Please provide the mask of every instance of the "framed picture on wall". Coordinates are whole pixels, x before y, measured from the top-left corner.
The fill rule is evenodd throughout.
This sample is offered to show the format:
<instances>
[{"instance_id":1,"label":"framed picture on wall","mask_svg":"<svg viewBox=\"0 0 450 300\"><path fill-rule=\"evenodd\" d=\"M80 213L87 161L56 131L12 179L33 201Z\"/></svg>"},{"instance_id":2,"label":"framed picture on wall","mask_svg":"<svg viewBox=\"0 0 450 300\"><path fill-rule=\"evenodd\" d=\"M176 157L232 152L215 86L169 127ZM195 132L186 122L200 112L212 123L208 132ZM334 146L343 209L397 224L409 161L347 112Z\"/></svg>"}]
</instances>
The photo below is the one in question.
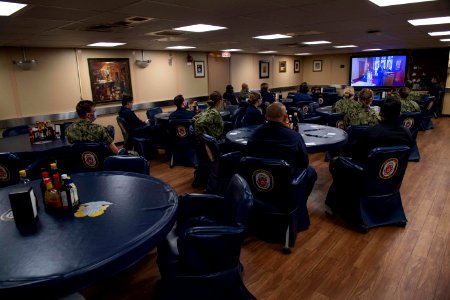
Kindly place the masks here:
<instances>
[{"instance_id":1,"label":"framed picture on wall","mask_svg":"<svg viewBox=\"0 0 450 300\"><path fill-rule=\"evenodd\" d=\"M269 62L261 61L259 61L259 78L269 78Z\"/></svg>"},{"instance_id":2,"label":"framed picture on wall","mask_svg":"<svg viewBox=\"0 0 450 300\"><path fill-rule=\"evenodd\" d=\"M92 100L96 103L108 103L120 101L124 95L132 96L132 89L130 73L129 58L87 58L92 94Z\"/></svg>"},{"instance_id":3,"label":"framed picture on wall","mask_svg":"<svg viewBox=\"0 0 450 300\"><path fill-rule=\"evenodd\" d=\"M294 60L294 73L299 73L300 71L300 60Z\"/></svg>"},{"instance_id":4,"label":"framed picture on wall","mask_svg":"<svg viewBox=\"0 0 450 300\"><path fill-rule=\"evenodd\" d=\"M197 78L205 77L205 68L204 61L194 61L194 77Z\"/></svg>"},{"instance_id":5,"label":"framed picture on wall","mask_svg":"<svg viewBox=\"0 0 450 300\"><path fill-rule=\"evenodd\" d=\"M286 61L280 61L279 64L279 71L280 73L285 72L286 72Z\"/></svg>"},{"instance_id":6,"label":"framed picture on wall","mask_svg":"<svg viewBox=\"0 0 450 300\"><path fill-rule=\"evenodd\" d=\"M322 60L313 60L313 72L322 72Z\"/></svg>"}]
</instances>

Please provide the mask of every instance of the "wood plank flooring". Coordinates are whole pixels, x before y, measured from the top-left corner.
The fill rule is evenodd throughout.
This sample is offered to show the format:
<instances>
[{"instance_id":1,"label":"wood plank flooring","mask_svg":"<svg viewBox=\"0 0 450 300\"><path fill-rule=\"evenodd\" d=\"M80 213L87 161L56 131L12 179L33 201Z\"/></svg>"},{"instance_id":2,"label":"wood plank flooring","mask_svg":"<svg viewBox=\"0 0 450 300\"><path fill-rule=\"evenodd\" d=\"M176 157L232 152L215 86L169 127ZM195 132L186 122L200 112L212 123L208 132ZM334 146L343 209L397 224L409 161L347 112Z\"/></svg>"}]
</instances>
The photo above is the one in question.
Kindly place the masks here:
<instances>
[{"instance_id":1,"label":"wood plank flooring","mask_svg":"<svg viewBox=\"0 0 450 300\"><path fill-rule=\"evenodd\" d=\"M245 267L244 280L247 287L257 298L266 300L313 299L450 299L450 118L441 118L434 121L435 129L419 133L418 144L421 155L421 162L410 162L401 189L404 208L409 221L407 227L384 227L372 229L365 235L349 229L339 218L325 214L325 197L332 180L322 154L311 155L310 160L318 174L318 179L308 202L311 225L309 229L299 233L291 255L283 255L279 244L269 244L249 237L242 246L241 261ZM111 300L152 299L159 274L156 264L156 252L153 251L140 262L125 272L81 292L88 299L107 299ZM181 167L169 168L167 161L151 161L151 175L161 179L172 185L179 194L187 192L202 192L191 187L194 169Z\"/></svg>"}]
</instances>

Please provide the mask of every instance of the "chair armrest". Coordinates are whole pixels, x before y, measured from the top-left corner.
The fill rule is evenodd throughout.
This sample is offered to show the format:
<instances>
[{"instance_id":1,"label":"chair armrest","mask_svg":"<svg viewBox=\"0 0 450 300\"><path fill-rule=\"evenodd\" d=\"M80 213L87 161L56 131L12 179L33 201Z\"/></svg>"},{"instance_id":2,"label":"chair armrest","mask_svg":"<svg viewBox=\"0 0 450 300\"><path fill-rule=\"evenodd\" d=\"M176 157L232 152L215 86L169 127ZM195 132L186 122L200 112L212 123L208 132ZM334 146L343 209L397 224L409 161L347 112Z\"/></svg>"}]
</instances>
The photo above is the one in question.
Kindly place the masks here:
<instances>
[{"instance_id":1,"label":"chair armrest","mask_svg":"<svg viewBox=\"0 0 450 300\"><path fill-rule=\"evenodd\" d=\"M355 185L359 180L363 178L363 174L364 170L361 166L346 157L340 156L330 162L330 171L333 177L333 180L337 181L348 182L353 182Z\"/></svg>"},{"instance_id":2,"label":"chair armrest","mask_svg":"<svg viewBox=\"0 0 450 300\"><path fill-rule=\"evenodd\" d=\"M222 219L224 211L224 198L220 196L215 195L203 194L185 194L179 197L179 203L177 223L182 223L187 220L197 217L204 216L211 219L218 220Z\"/></svg>"}]
</instances>

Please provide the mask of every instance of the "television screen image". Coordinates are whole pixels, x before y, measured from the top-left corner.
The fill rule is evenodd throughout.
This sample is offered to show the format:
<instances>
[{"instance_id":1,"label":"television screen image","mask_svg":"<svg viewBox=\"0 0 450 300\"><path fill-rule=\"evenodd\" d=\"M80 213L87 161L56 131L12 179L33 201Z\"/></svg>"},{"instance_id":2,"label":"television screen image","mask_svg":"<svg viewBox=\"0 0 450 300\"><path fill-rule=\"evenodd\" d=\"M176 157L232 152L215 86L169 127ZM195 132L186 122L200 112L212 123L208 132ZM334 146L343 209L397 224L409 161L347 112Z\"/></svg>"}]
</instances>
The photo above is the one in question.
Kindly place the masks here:
<instances>
[{"instance_id":1,"label":"television screen image","mask_svg":"<svg viewBox=\"0 0 450 300\"><path fill-rule=\"evenodd\" d=\"M350 80L350 85L356 87L399 87L404 86L406 71L406 55L387 55L383 56L351 57Z\"/></svg>"}]
</instances>

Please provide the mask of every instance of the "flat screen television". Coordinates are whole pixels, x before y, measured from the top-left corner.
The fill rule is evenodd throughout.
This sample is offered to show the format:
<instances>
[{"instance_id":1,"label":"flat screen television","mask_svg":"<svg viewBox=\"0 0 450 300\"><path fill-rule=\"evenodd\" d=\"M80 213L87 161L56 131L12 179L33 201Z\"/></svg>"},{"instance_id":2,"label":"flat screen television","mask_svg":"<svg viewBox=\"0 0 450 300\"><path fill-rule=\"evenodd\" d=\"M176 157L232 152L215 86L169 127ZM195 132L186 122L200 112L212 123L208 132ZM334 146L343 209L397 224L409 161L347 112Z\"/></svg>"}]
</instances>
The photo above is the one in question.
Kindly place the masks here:
<instances>
[{"instance_id":1,"label":"flat screen television","mask_svg":"<svg viewBox=\"0 0 450 300\"><path fill-rule=\"evenodd\" d=\"M350 72L350 85L354 87L399 87L404 86L407 64L407 55L380 55L378 56L371 56L351 57Z\"/></svg>"}]
</instances>

